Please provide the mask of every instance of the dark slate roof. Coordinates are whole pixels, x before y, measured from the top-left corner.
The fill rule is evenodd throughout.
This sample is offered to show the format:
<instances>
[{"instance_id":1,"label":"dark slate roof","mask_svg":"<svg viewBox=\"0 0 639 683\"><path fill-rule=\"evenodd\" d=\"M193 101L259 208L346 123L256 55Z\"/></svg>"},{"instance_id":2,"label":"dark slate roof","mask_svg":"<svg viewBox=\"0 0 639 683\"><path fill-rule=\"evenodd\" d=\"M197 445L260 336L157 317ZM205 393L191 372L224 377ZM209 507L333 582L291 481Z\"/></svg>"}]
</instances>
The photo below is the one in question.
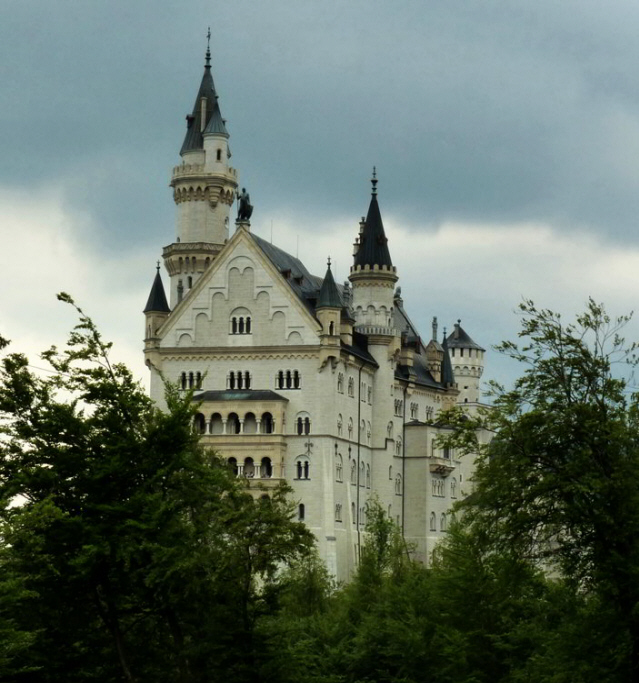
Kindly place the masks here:
<instances>
[{"instance_id":1,"label":"dark slate roof","mask_svg":"<svg viewBox=\"0 0 639 683\"><path fill-rule=\"evenodd\" d=\"M448 350L447 338L444 336L442 344L443 354L441 373L441 383L445 386L453 386L455 385L453 368Z\"/></svg>"},{"instance_id":2,"label":"dark slate roof","mask_svg":"<svg viewBox=\"0 0 639 683\"><path fill-rule=\"evenodd\" d=\"M323 279L316 308L321 308L325 307L330 308L342 308L343 302L336 284L329 263L324 280Z\"/></svg>"},{"instance_id":3,"label":"dark slate roof","mask_svg":"<svg viewBox=\"0 0 639 683\"><path fill-rule=\"evenodd\" d=\"M211 67L208 62L205 67L203 76L194 106L192 115L187 116L187 130L181 150L180 155L193 150L203 149L202 123L201 116L201 100L204 96L207 102L206 113L206 132L216 132L228 136L220 111L216 92L211 71ZM208 130L209 125L213 130Z\"/></svg>"},{"instance_id":4,"label":"dark slate roof","mask_svg":"<svg viewBox=\"0 0 639 683\"><path fill-rule=\"evenodd\" d=\"M164 312L169 313L171 309L169 308L158 265L158 267L155 278L145 307L143 312Z\"/></svg>"},{"instance_id":5,"label":"dark slate roof","mask_svg":"<svg viewBox=\"0 0 639 683\"><path fill-rule=\"evenodd\" d=\"M448 336L447 341L448 348L454 348L477 349L482 351L486 351L479 345L465 332L461 326L461 321L459 320L455 323L453 332Z\"/></svg>"},{"instance_id":6,"label":"dark slate roof","mask_svg":"<svg viewBox=\"0 0 639 683\"><path fill-rule=\"evenodd\" d=\"M408 342L415 342L422 339L421 338L415 326L410 319L403 306L401 298L395 297L394 299L393 314L393 325L401 334L405 334Z\"/></svg>"},{"instance_id":7,"label":"dark slate roof","mask_svg":"<svg viewBox=\"0 0 639 683\"><path fill-rule=\"evenodd\" d=\"M244 400L257 401L288 401L289 399L282 396L271 390L208 390L193 396L193 400L199 402Z\"/></svg>"},{"instance_id":8,"label":"dark slate roof","mask_svg":"<svg viewBox=\"0 0 639 683\"><path fill-rule=\"evenodd\" d=\"M425 357L422 355L415 354L413 366L398 364L396 369L395 378L406 381L412 381L420 385L428 387L441 389L443 385L435 380L426 366Z\"/></svg>"},{"instance_id":9,"label":"dark slate roof","mask_svg":"<svg viewBox=\"0 0 639 683\"><path fill-rule=\"evenodd\" d=\"M367 336L354 330L353 335L353 345L348 345L342 342L340 347L344 350L365 361L375 367L379 367L373 356L368 351L368 340Z\"/></svg>"},{"instance_id":10,"label":"dark slate roof","mask_svg":"<svg viewBox=\"0 0 639 683\"><path fill-rule=\"evenodd\" d=\"M363 266L367 265L373 267L374 265L391 267L392 263L388 247L379 207L376 195L373 193L369 207L363 230L359 237L359 248L354 258L354 266Z\"/></svg>"}]
</instances>

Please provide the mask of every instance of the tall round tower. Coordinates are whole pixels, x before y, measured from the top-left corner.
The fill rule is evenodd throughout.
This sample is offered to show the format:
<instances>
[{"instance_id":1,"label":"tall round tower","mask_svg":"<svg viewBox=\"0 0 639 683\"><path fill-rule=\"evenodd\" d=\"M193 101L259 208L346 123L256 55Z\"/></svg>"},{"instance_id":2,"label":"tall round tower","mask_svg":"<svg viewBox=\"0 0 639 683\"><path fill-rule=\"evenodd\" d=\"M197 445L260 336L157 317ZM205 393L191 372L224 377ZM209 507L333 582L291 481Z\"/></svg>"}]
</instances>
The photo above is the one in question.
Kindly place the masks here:
<instances>
[{"instance_id":1,"label":"tall round tower","mask_svg":"<svg viewBox=\"0 0 639 683\"><path fill-rule=\"evenodd\" d=\"M480 381L484 368L484 356L485 350L472 339L461 326L461 319L454 326L453 332L447 337L446 341L452 362L455 381L460 392L458 402L463 403L475 403L480 401Z\"/></svg>"},{"instance_id":2,"label":"tall round tower","mask_svg":"<svg viewBox=\"0 0 639 683\"><path fill-rule=\"evenodd\" d=\"M187 116L187 130L180 154L183 162L173 169L171 185L177 210L176 241L163 249L164 262L171 279L170 292L171 308L175 307L199 278L222 248L229 236L229 216L238 184L236 171L230 165L229 135L221 113L211 71L210 47L207 47L204 72L192 113Z\"/></svg>"}]
</instances>

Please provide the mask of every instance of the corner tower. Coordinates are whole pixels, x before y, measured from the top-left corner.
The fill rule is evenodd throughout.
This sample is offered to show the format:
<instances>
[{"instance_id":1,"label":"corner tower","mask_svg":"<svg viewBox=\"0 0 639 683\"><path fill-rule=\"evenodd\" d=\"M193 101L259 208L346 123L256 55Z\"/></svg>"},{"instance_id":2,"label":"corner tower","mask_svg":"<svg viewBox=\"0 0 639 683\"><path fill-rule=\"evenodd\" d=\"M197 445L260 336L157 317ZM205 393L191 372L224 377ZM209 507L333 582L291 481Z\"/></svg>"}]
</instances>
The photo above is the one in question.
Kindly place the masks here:
<instances>
[{"instance_id":1,"label":"corner tower","mask_svg":"<svg viewBox=\"0 0 639 683\"><path fill-rule=\"evenodd\" d=\"M485 350L471 338L461 326L461 319L455 323L453 332L446 338L446 344L451 353L454 372L454 377L460 391L458 402L463 403L477 403L480 399L480 381L484 368L484 356Z\"/></svg>"},{"instance_id":2,"label":"corner tower","mask_svg":"<svg viewBox=\"0 0 639 683\"><path fill-rule=\"evenodd\" d=\"M180 153L183 162L173 169L171 183L176 209L176 241L163 249L164 262L171 279L170 302L172 309L177 305L219 252L229 237L229 216L238 184L236 171L230 165L229 135L221 113L211 71L210 47L207 46L204 72L192 113L187 116L187 130Z\"/></svg>"}]
</instances>

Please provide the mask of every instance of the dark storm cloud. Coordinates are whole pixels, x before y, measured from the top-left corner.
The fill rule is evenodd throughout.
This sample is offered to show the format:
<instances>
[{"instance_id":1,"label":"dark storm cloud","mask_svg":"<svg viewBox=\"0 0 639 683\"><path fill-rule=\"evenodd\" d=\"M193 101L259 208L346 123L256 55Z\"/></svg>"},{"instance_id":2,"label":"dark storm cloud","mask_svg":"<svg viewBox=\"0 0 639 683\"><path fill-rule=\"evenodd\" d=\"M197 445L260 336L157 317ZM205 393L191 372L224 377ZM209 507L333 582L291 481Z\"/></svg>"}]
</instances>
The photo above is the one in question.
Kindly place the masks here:
<instances>
[{"instance_id":1,"label":"dark storm cloud","mask_svg":"<svg viewBox=\"0 0 639 683\"><path fill-rule=\"evenodd\" d=\"M0 184L33 187L62 184L69 203L92 213L102 230L99 238L105 246L148 242L156 247L173 239L173 212L168 180L171 166L177 163L186 114L192 106L202 70L206 25L212 24L214 72L223 114L228 120L234 161L256 204L256 220L266 221L284 210L299 217L301 229L333 216L353 216L349 230L366 207L371 166L378 165L383 209L427 229L449 220L507 223L521 221L549 222L559 229L589 231L620 240L636 240L635 220L639 212L639 98L637 29L639 6L632 2L538 1L531 3L495 2L288 2L272 0L267 3L155 2L7 2L0 10L0 42L4 49L3 106L0 115L0 140L5 162L0 167Z\"/></svg>"}]
</instances>

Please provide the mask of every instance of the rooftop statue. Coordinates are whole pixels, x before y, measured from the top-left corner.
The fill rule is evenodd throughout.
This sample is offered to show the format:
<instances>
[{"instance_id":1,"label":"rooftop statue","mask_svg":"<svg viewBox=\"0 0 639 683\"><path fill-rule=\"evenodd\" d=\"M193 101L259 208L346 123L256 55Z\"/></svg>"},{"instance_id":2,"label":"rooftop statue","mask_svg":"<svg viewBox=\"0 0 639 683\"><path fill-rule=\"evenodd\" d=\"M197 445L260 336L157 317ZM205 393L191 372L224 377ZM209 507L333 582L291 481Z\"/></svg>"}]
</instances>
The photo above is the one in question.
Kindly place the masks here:
<instances>
[{"instance_id":1,"label":"rooftop statue","mask_svg":"<svg viewBox=\"0 0 639 683\"><path fill-rule=\"evenodd\" d=\"M253 207L250 203L250 197L245 187L241 192L237 192L238 208L237 221L248 221L252 215Z\"/></svg>"}]
</instances>

